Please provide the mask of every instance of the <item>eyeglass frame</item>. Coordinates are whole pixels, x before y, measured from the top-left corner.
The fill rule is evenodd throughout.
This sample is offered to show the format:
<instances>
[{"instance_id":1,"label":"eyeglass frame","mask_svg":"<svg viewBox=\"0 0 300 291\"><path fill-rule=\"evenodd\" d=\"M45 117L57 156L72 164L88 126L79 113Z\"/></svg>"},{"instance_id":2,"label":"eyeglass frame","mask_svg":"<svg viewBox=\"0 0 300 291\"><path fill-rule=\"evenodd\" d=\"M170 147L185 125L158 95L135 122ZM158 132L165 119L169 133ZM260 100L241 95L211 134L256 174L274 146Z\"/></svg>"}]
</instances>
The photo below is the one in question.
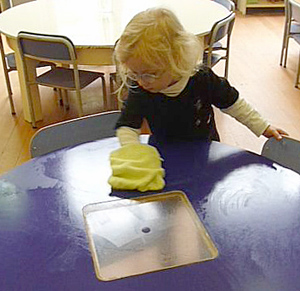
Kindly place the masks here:
<instances>
[{"instance_id":1,"label":"eyeglass frame","mask_svg":"<svg viewBox=\"0 0 300 291\"><path fill-rule=\"evenodd\" d=\"M139 80L143 80L142 81L150 84L155 82L157 79L161 78L161 77L164 73L163 71L160 75L145 73L141 74L137 74L129 70L124 74L128 77L128 78L136 82ZM146 79L149 78L151 79Z\"/></svg>"}]
</instances>

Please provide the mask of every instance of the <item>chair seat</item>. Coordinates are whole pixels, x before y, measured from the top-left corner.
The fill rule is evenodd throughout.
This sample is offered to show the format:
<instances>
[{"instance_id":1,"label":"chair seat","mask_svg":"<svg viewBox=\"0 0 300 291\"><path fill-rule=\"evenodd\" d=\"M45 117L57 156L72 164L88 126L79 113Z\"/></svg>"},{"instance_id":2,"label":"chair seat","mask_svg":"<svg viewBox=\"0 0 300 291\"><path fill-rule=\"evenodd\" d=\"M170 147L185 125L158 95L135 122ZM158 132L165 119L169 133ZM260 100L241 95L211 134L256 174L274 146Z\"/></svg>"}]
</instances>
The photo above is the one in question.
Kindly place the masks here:
<instances>
[{"instance_id":1,"label":"chair seat","mask_svg":"<svg viewBox=\"0 0 300 291\"><path fill-rule=\"evenodd\" d=\"M8 69L8 71L18 70L17 69L16 65L15 54L13 53L9 53L5 55L7 65ZM39 62L37 65L38 68L48 66L52 66L53 64L45 62Z\"/></svg>"},{"instance_id":2,"label":"chair seat","mask_svg":"<svg viewBox=\"0 0 300 291\"><path fill-rule=\"evenodd\" d=\"M216 65L220 60L224 59L224 56L220 54L214 53L212 53L211 60L211 62L212 66ZM208 55L205 51L203 58L203 63L206 64L207 64L207 61Z\"/></svg>"},{"instance_id":3,"label":"chair seat","mask_svg":"<svg viewBox=\"0 0 300 291\"><path fill-rule=\"evenodd\" d=\"M213 50L222 50L226 49L224 48L222 43L218 41L219 42L214 43L213 46Z\"/></svg>"},{"instance_id":4,"label":"chair seat","mask_svg":"<svg viewBox=\"0 0 300 291\"><path fill-rule=\"evenodd\" d=\"M300 34L300 23L294 22L292 22L291 25L290 32L291 34L298 33Z\"/></svg>"},{"instance_id":5,"label":"chair seat","mask_svg":"<svg viewBox=\"0 0 300 291\"><path fill-rule=\"evenodd\" d=\"M59 67L55 67L37 77L36 81L41 85L70 90L75 90L74 71L71 69ZM94 72L89 71L79 70L79 74L80 88L81 89L85 87L100 77L104 77L104 73Z\"/></svg>"}]
</instances>

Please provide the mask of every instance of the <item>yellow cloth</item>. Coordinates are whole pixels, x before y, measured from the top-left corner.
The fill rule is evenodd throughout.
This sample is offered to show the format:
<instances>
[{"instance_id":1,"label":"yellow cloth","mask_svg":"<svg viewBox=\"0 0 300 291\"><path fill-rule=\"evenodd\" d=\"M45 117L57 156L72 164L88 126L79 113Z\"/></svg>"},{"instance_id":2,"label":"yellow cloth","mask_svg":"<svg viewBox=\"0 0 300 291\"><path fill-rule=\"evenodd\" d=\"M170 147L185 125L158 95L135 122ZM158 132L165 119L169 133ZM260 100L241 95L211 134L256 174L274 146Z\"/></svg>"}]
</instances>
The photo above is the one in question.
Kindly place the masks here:
<instances>
[{"instance_id":1,"label":"yellow cloth","mask_svg":"<svg viewBox=\"0 0 300 291\"><path fill-rule=\"evenodd\" d=\"M108 181L113 189L126 190L138 190L142 192L149 191L159 190L164 187L165 183L163 178L165 173L162 167L162 162L159 153L155 147L143 144L128 144L112 152L110 156L110 162L112 170L112 175Z\"/></svg>"}]
</instances>

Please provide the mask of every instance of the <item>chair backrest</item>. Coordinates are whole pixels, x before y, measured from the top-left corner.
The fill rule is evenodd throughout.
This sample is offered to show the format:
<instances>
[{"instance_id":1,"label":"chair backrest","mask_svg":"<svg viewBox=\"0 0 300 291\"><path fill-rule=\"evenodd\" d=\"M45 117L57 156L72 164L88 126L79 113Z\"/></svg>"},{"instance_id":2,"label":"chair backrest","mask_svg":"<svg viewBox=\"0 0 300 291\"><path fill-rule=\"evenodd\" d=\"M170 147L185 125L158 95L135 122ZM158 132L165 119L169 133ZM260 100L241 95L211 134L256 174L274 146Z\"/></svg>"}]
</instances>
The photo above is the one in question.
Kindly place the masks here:
<instances>
[{"instance_id":1,"label":"chair backrest","mask_svg":"<svg viewBox=\"0 0 300 291\"><path fill-rule=\"evenodd\" d=\"M15 6L29 2L35 1L37 0L9 0L11 4L12 7Z\"/></svg>"},{"instance_id":2,"label":"chair backrest","mask_svg":"<svg viewBox=\"0 0 300 291\"><path fill-rule=\"evenodd\" d=\"M22 58L29 58L47 62L60 62L66 64L71 64L76 63L76 53L75 48L71 40L65 36L41 34L22 31L18 33L17 39L20 52Z\"/></svg>"},{"instance_id":3,"label":"chair backrest","mask_svg":"<svg viewBox=\"0 0 300 291\"><path fill-rule=\"evenodd\" d=\"M287 22L290 18L290 7L289 0L284 0L284 5L285 5L284 9L285 15L285 21Z\"/></svg>"},{"instance_id":4,"label":"chair backrest","mask_svg":"<svg viewBox=\"0 0 300 291\"><path fill-rule=\"evenodd\" d=\"M32 138L30 145L31 156L34 157L49 153L62 148L77 145L86 142L92 141L103 138L115 136L115 125L120 115L120 111L111 111L77 118L47 126L38 130Z\"/></svg>"},{"instance_id":5,"label":"chair backrest","mask_svg":"<svg viewBox=\"0 0 300 291\"><path fill-rule=\"evenodd\" d=\"M1 11L4 11L12 7L11 6L10 0L0 0L0 3Z\"/></svg>"},{"instance_id":6,"label":"chair backrest","mask_svg":"<svg viewBox=\"0 0 300 291\"><path fill-rule=\"evenodd\" d=\"M300 3L294 0L288 0L288 7L289 5L288 13L290 13L290 15L289 15L291 19L295 21L300 22Z\"/></svg>"},{"instance_id":7,"label":"chair backrest","mask_svg":"<svg viewBox=\"0 0 300 291\"><path fill-rule=\"evenodd\" d=\"M286 137L284 137L281 141L277 141L274 137L267 140L263 146L262 150L261 155L279 164L295 171L300 174L300 141Z\"/></svg>"},{"instance_id":8,"label":"chair backrest","mask_svg":"<svg viewBox=\"0 0 300 291\"><path fill-rule=\"evenodd\" d=\"M34 1L36 0L0 0L0 2L2 10L3 11L15 6L25 3Z\"/></svg>"},{"instance_id":9,"label":"chair backrest","mask_svg":"<svg viewBox=\"0 0 300 291\"><path fill-rule=\"evenodd\" d=\"M233 12L231 12L228 16L223 19L216 22L213 26L210 33L208 42L209 46L208 50L213 48L213 44L219 41L225 37L227 37L229 40L232 31L235 19L235 13Z\"/></svg>"},{"instance_id":10,"label":"chair backrest","mask_svg":"<svg viewBox=\"0 0 300 291\"><path fill-rule=\"evenodd\" d=\"M235 11L235 3L233 1L229 0L212 0L215 2L223 6L230 11Z\"/></svg>"}]
</instances>

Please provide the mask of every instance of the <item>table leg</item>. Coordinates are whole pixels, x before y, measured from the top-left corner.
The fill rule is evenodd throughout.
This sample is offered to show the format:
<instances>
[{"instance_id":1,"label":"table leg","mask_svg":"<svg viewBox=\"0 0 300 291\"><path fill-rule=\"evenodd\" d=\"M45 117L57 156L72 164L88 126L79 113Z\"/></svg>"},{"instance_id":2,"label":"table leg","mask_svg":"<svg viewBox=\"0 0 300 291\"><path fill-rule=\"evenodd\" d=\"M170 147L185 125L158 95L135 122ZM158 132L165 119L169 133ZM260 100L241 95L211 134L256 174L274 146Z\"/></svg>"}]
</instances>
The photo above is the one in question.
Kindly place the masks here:
<instances>
[{"instance_id":1,"label":"table leg","mask_svg":"<svg viewBox=\"0 0 300 291\"><path fill-rule=\"evenodd\" d=\"M27 92L23 66L21 58L17 48L17 44L16 40L11 39L7 37L7 42L10 47L14 50L20 86L23 108L24 115L24 119L29 122L31 122L31 118L29 109ZM35 120L37 121L42 120L42 112L39 92L37 84L32 84L29 89L31 92L33 103L35 115ZM29 81L34 81L36 77L36 63L38 62L31 60L27 60L27 69Z\"/></svg>"}]
</instances>

